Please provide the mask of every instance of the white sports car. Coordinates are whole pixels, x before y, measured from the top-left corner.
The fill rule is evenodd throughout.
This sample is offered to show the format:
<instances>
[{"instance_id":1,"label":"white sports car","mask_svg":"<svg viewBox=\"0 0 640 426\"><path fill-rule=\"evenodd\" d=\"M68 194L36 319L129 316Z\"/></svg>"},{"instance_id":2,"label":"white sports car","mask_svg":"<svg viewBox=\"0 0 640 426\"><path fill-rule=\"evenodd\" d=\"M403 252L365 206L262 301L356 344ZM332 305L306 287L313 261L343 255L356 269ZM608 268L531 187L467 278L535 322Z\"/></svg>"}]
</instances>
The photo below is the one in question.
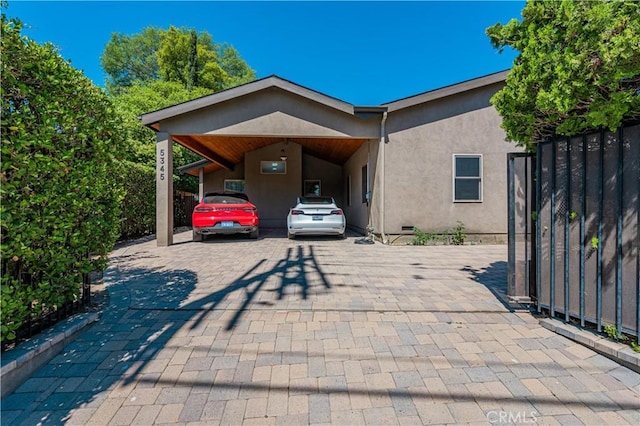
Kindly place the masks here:
<instances>
[{"instance_id":1,"label":"white sports car","mask_svg":"<svg viewBox=\"0 0 640 426\"><path fill-rule=\"evenodd\" d=\"M288 238L293 239L298 235L335 235L341 238L345 238L346 224L346 220L343 211L336 205L335 201L332 197L322 196L306 196L297 198L296 206L290 209L287 219Z\"/></svg>"}]
</instances>

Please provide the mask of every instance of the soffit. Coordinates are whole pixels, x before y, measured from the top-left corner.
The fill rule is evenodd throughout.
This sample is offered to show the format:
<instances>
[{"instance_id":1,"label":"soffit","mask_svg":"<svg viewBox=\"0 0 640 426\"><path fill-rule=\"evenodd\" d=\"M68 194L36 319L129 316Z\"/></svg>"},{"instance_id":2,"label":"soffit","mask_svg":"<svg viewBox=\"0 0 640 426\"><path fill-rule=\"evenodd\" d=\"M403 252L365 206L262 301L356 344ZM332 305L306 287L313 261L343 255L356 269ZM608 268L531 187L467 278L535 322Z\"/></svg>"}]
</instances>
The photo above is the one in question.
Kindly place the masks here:
<instances>
[{"instance_id":1,"label":"soffit","mask_svg":"<svg viewBox=\"0 0 640 426\"><path fill-rule=\"evenodd\" d=\"M369 139L363 138L312 138L290 137L286 138L280 137L235 136L205 135L194 134L190 135L171 135L174 141L197 153L213 163L204 166L205 173L211 172L225 168L232 169L235 165L243 163L245 153L277 143L285 142L299 144L302 148L303 152L329 162L342 165ZM191 170L189 174L197 174L197 170Z\"/></svg>"}]
</instances>

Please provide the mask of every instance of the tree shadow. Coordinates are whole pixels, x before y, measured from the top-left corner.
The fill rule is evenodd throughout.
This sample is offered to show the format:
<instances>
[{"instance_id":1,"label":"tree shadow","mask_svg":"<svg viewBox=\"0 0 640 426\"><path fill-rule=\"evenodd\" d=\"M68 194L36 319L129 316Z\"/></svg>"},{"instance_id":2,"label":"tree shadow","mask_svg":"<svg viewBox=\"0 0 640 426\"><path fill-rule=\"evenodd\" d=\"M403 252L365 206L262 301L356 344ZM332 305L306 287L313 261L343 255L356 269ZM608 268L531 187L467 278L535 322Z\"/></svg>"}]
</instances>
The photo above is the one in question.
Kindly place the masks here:
<instances>
[{"instance_id":1,"label":"tree shadow","mask_svg":"<svg viewBox=\"0 0 640 426\"><path fill-rule=\"evenodd\" d=\"M100 394L117 387L132 385L135 381L159 379L159 374L149 372L161 351L168 348L170 339L200 327L216 307L220 313L230 310L229 306L219 307L232 293L243 292L241 301L224 327L227 332L236 328L261 291L275 291L277 300L288 298L293 288L303 299L330 291L332 286L317 261L313 245L288 248L285 256L269 269L262 268L268 259L261 259L225 287L196 300L187 302L198 284L197 274L189 269L167 270L162 267L146 268L127 266L127 262L138 260L136 254L119 257L103 275L108 287L110 302L98 322L82 333L57 356L2 401L3 413L9 424L31 424L35 413L44 424L63 424L73 410L102 402ZM267 281L272 284L274 276L278 280L275 289L264 289Z\"/></svg>"},{"instance_id":2,"label":"tree shadow","mask_svg":"<svg viewBox=\"0 0 640 426\"><path fill-rule=\"evenodd\" d=\"M138 315L142 318L155 317L162 318L161 311L176 311L184 314L171 316L181 320L157 323L154 332L147 333L146 340L126 355L129 360L138 361L134 369L127 372L125 383L132 383L144 369L149 361L164 347L164 343L182 329L185 321L191 321L190 330L198 329L212 311L216 310L232 293L243 292L243 299L225 326L225 331L231 331L239 324L243 316L250 308L261 291L276 291L277 300L283 300L294 288L298 290L303 300L308 299L312 285L308 277L311 273L319 277L319 289L314 289L314 294L320 294L331 290L331 284L318 263L312 245L304 247L299 245L297 248L289 247L285 256L272 267L259 273L267 259L261 259L248 269L239 277L225 287L196 300L184 303L197 285L197 277L194 272L182 270L174 271L162 271L158 269L137 269L117 268L109 272L104 278L116 283L114 287L110 287L110 292L116 293L111 298L117 300L113 315L120 316L125 309L128 316ZM275 277L279 282L274 290L265 290L265 283Z\"/></svg>"},{"instance_id":3,"label":"tree shadow","mask_svg":"<svg viewBox=\"0 0 640 426\"><path fill-rule=\"evenodd\" d=\"M275 276L279 278L279 284L276 290L278 300L283 300L288 288L298 286L305 301L309 296L310 283L307 277L310 273L315 272L319 275L323 290L327 291L332 287L325 274L321 269L316 259L313 246L308 246L308 255L304 251L305 247L299 246L295 250L290 246L286 252L286 256L278 261L272 268L260 273L255 272L267 261L263 258L241 276L226 287L196 301L189 303L182 307L183 310L196 310L200 312L195 318L194 327L198 326L206 316L207 311L213 310L230 294L239 290L245 290L244 300L224 329L230 331L237 325L243 314L247 311L257 295L263 288L268 279Z\"/></svg>"},{"instance_id":4,"label":"tree shadow","mask_svg":"<svg viewBox=\"0 0 640 426\"><path fill-rule=\"evenodd\" d=\"M488 267L477 269L470 266L465 266L460 270L470 273L475 281L485 286L505 308L512 312L516 310L529 309L518 303L511 302L508 296L508 263L505 261L492 262Z\"/></svg>"}]
</instances>

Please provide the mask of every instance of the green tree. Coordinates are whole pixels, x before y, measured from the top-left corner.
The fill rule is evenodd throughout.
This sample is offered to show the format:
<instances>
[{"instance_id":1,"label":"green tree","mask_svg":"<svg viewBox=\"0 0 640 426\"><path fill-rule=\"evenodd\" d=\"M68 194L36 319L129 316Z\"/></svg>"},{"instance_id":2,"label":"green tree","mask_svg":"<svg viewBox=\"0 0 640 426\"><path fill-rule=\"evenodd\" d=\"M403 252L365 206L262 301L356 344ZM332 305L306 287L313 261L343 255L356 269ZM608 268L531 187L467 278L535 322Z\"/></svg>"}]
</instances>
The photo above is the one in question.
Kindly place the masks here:
<instances>
[{"instance_id":1,"label":"green tree","mask_svg":"<svg viewBox=\"0 0 640 426\"><path fill-rule=\"evenodd\" d=\"M141 33L129 36L114 33L101 58L105 70L109 76L107 87L118 113L123 119L127 144L126 160L123 164L126 170L121 176L126 194L123 204L121 231L122 237L133 237L153 232L155 225L155 185L156 137L154 132L141 124L139 118L141 114L170 106L244 83L255 79L255 73L231 46L224 44L215 44L209 33L171 27L167 31L149 27ZM173 144L174 167L178 167L202 159L198 155L177 144ZM197 179L191 176L174 174L174 188L194 193L198 191Z\"/></svg>"},{"instance_id":2,"label":"green tree","mask_svg":"<svg viewBox=\"0 0 640 426\"><path fill-rule=\"evenodd\" d=\"M159 78L159 66L157 56L157 52L161 42L163 31L157 28L150 27L145 29L141 33L132 36L118 33L113 33L110 40L107 44L101 58L102 67L109 77L106 83L108 89L112 91L122 87L130 87L135 81L142 82L153 81Z\"/></svg>"},{"instance_id":3,"label":"green tree","mask_svg":"<svg viewBox=\"0 0 640 426\"><path fill-rule=\"evenodd\" d=\"M640 3L631 1L528 1L522 12L522 21L514 19L504 25L499 23L486 30L493 45L501 51L508 46L520 52L506 80L506 86L494 95L492 102L502 117L508 140L533 150L533 144L554 134L573 135L591 128L617 128L624 119L640 118Z\"/></svg>"},{"instance_id":4,"label":"green tree","mask_svg":"<svg viewBox=\"0 0 640 426\"><path fill-rule=\"evenodd\" d=\"M246 83L255 79L255 73L243 59L235 48L228 44L224 43L217 46L217 55L220 66L226 74L226 79L223 84L225 88L238 86L238 85Z\"/></svg>"},{"instance_id":5,"label":"green tree","mask_svg":"<svg viewBox=\"0 0 640 426\"><path fill-rule=\"evenodd\" d=\"M155 150L156 140L155 132L141 124L138 117L144 113L156 110L187 101L194 98L210 94L210 90L195 86L190 92L181 83L160 81L154 81L147 84L135 83L130 87L122 89L120 93L111 97L118 114L122 117L127 138L127 160L155 167L156 154ZM177 144L173 144L174 148L174 166L179 166L199 160L199 156ZM193 190L193 183L188 187L180 187L180 178L175 185L182 190Z\"/></svg>"},{"instance_id":6,"label":"green tree","mask_svg":"<svg viewBox=\"0 0 640 426\"><path fill-rule=\"evenodd\" d=\"M147 28L138 34L131 35L113 34L101 57L103 68L108 75L107 86L110 92L116 93L123 88L132 86L136 81L144 83L157 80L181 83L184 87L197 86L217 91L254 80L255 73L232 47L226 44L216 44L209 33L171 26L168 30L153 28Z\"/></svg>"},{"instance_id":7,"label":"green tree","mask_svg":"<svg viewBox=\"0 0 640 426\"><path fill-rule=\"evenodd\" d=\"M117 177L121 175L120 162L123 146L123 133L121 125L110 101L104 92L62 58L51 44L40 45L21 35L22 25L19 20L7 18L3 12L1 20L2 32L0 47L2 69L0 87L2 117L1 122L0 224L1 236L1 336L2 341L15 339L15 330L26 320L57 309L79 297L82 283L82 275L106 267L107 256L117 238L122 190Z\"/></svg>"},{"instance_id":8,"label":"green tree","mask_svg":"<svg viewBox=\"0 0 640 426\"><path fill-rule=\"evenodd\" d=\"M188 91L192 90L195 85L196 87L198 82L197 75L197 34L193 29L190 33L191 39L189 55L188 66L187 84L186 87Z\"/></svg>"}]
</instances>

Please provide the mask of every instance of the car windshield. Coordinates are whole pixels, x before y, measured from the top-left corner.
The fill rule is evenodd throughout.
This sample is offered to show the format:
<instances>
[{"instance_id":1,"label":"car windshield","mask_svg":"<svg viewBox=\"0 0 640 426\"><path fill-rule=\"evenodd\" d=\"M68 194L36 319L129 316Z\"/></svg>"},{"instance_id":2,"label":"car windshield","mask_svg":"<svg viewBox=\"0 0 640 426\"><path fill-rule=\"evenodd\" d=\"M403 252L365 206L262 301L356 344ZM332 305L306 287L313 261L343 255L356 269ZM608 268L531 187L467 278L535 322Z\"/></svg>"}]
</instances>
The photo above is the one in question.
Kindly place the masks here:
<instances>
[{"instance_id":1,"label":"car windshield","mask_svg":"<svg viewBox=\"0 0 640 426\"><path fill-rule=\"evenodd\" d=\"M213 194L211 195L206 195L204 198L204 203L207 204L246 204L247 200L244 199L237 196L229 195L225 195Z\"/></svg>"},{"instance_id":2,"label":"car windshield","mask_svg":"<svg viewBox=\"0 0 640 426\"><path fill-rule=\"evenodd\" d=\"M322 204L326 205L335 203L334 202L334 200L330 197L322 197L315 196L311 197L301 197L300 199L300 203L303 204Z\"/></svg>"}]
</instances>

